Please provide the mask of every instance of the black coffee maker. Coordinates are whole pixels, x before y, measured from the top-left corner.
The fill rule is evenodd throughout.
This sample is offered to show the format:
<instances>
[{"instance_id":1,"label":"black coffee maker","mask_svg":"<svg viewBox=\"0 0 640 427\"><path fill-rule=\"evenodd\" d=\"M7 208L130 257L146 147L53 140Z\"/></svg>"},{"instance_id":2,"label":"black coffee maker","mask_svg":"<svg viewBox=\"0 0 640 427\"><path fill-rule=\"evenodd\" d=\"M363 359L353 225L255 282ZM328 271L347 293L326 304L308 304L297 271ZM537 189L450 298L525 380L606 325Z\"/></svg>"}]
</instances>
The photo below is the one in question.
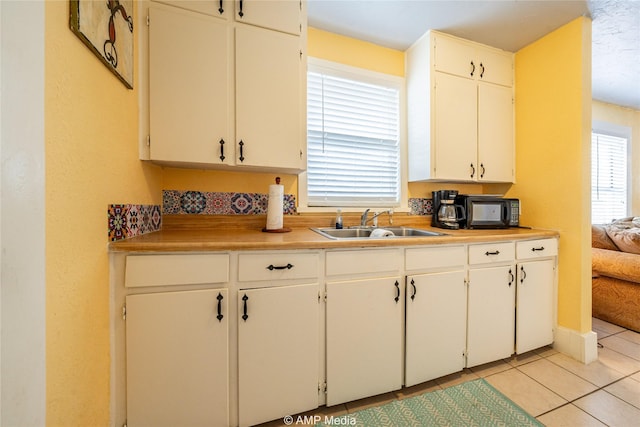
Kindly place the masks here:
<instances>
[{"instance_id":1,"label":"black coffee maker","mask_svg":"<svg viewBox=\"0 0 640 427\"><path fill-rule=\"evenodd\" d=\"M449 229L459 229L459 222L465 219L464 207L455 204L455 199L458 194L458 190L440 190L432 192L432 202L433 208L432 221L431 225L435 227Z\"/></svg>"}]
</instances>

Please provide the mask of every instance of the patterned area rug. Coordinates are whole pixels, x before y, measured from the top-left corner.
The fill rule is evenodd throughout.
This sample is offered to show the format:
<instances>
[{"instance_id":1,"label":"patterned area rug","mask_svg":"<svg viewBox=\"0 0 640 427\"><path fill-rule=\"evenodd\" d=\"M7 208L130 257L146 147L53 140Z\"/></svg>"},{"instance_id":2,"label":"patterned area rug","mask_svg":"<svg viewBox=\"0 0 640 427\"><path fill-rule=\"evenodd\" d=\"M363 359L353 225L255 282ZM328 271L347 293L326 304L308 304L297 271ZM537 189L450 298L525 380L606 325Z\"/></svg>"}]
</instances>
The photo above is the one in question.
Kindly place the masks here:
<instances>
[{"instance_id":1,"label":"patterned area rug","mask_svg":"<svg viewBox=\"0 0 640 427\"><path fill-rule=\"evenodd\" d=\"M541 423L507 398L483 379L479 379L444 389L426 393L421 395L405 399L393 401L384 405L366 409L350 414L333 418L329 417L317 426L345 425L351 426L374 427L443 426L485 426L489 427L500 426L516 427L523 426L544 426Z\"/></svg>"}]
</instances>

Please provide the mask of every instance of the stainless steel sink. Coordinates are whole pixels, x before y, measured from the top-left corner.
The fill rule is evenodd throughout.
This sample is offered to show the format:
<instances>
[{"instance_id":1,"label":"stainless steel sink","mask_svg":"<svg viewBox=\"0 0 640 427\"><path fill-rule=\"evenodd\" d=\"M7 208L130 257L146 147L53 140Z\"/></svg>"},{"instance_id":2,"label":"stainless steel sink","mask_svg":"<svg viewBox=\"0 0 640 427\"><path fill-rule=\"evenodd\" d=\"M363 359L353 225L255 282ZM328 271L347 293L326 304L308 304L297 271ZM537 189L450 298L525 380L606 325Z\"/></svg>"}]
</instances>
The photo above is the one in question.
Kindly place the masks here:
<instances>
[{"instance_id":1,"label":"stainless steel sink","mask_svg":"<svg viewBox=\"0 0 640 427\"><path fill-rule=\"evenodd\" d=\"M336 240L339 239L358 239L381 238L419 237L443 236L447 234L438 232L408 227L381 227L377 228L369 227L358 227L339 229L329 227L325 228L310 228L314 231L325 237ZM380 235L385 233L377 232L373 233L374 230L383 230L391 232L394 235Z\"/></svg>"}]
</instances>

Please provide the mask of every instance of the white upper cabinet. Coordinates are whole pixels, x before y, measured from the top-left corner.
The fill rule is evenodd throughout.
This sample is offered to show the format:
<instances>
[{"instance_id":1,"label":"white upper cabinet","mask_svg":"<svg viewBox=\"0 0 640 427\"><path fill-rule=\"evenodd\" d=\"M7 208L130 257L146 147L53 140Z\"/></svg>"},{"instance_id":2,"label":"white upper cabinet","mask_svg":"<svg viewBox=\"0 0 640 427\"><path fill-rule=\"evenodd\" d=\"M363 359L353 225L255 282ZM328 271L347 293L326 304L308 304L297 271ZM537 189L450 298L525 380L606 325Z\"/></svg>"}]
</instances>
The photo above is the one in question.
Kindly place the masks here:
<instances>
[{"instance_id":1,"label":"white upper cabinet","mask_svg":"<svg viewBox=\"0 0 640 427\"><path fill-rule=\"evenodd\" d=\"M515 182L514 153L513 54L434 31L430 31L409 49L406 56L408 111L409 177L411 181Z\"/></svg>"},{"instance_id":2,"label":"white upper cabinet","mask_svg":"<svg viewBox=\"0 0 640 427\"><path fill-rule=\"evenodd\" d=\"M159 7L153 4L149 9L149 79L150 159L160 161L194 163L229 164L234 155L228 155L233 145L230 129L231 65L229 57L230 45L230 31L224 21L209 16L175 8Z\"/></svg>"},{"instance_id":3,"label":"white upper cabinet","mask_svg":"<svg viewBox=\"0 0 640 427\"><path fill-rule=\"evenodd\" d=\"M233 13L233 0L205 0L207 1L199 0L153 0L155 1L188 10L226 19L230 19Z\"/></svg>"},{"instance_id":4,"label":"white upper cabinet","mask_svg":"<svg viewBox=\"0 0 640 427\"><path fill-rule=\"evenodd\" d=\"M247 166L268 166L286 169L302 169L301 145L304 141L301 135L302 119L300 74L302 66L300 38L288 34L245 25L237 25L236 33L236 164Z\"/></svg>"},{"instance_id":5,"label":"white upper cabinet","mask_svg":"<svg viewBox=\"0 0 640 427\"><path fill-rule=\"evenodd\" d=\"M141 86L141 132L148 132L148 137L141 138L141 158L180 167L212 168L238 167L264 172L298 173L304 169L304 149L306 141L306 58L303 47L306 42L305 10L301 1L196 1L165 0L146 2L148 8L148 106L144 79ZM147 55L141 55L141 73L145 74ZM147 39L142 35L140 45L145 46Z\"/></svg>"},{"instance_id":6,"label":"white upper cabinet","mask_svg":"<svg viewBox=\"0 0 640 427\"><path fill-rule=\"evenodd\" d=\"M302 8L303 4L301 0L236 0L235 21L271 29L296 35L300 35L302 31Z\"/></svg>"}]
</instances>

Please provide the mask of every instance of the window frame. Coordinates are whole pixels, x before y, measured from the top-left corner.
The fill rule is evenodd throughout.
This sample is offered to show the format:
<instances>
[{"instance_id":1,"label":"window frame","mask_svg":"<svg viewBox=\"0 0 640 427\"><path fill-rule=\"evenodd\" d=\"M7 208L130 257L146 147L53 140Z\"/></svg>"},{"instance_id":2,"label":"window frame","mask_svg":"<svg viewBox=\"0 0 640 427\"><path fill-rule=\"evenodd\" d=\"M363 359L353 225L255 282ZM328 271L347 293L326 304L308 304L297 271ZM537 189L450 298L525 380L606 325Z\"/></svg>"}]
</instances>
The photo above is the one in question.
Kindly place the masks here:
<instances>
[{"instance_id":1,"label":"window frame","mask_svg":"<svg viewBox=\"0 0 640 427\"><path fill-rule=\"evenodd\" d=\"M396 212L409 212L408 201L407 147L406 128L406 86L404 77L384 73L308 56L307 63L307 71L318 72L342 78L361 81L372 84L388 86L397 88L399 92L399 174L400 181L399 196L399 203L380 205L363 204L362 206L309 206L308 201L306 163L304 171L298 175L298 212L335 212L338 208L345 212L360 212L365 209L387 209L391 208ZM307 152L307 135L305 131L305 152ZM305 112L307 102L305 89ZM305 115L305 128L307 119Z\"/></svg>"},{"instance_id":2,"label":"window frame","mask_svg":"<svg viewBox=\"0 0 640 427\"><path fill-rule=\"evenodd\" d=\"M632 145L632 138L631 140L632 131L630 127L615 124L607 122L594 120L591 133L590 145L591 159L591 164L593 164L593 146L592 142L594 134L609 136L626 139L627 160L626 181L626 211L624 217L629 216L631 211L632 195L632 165L631 161ZM590 196L591 200L590 205L591 224L596 224L593 219L593 189L591 184L593 179L593 170L590 171Z\"/></svg>"}]
</instances>

